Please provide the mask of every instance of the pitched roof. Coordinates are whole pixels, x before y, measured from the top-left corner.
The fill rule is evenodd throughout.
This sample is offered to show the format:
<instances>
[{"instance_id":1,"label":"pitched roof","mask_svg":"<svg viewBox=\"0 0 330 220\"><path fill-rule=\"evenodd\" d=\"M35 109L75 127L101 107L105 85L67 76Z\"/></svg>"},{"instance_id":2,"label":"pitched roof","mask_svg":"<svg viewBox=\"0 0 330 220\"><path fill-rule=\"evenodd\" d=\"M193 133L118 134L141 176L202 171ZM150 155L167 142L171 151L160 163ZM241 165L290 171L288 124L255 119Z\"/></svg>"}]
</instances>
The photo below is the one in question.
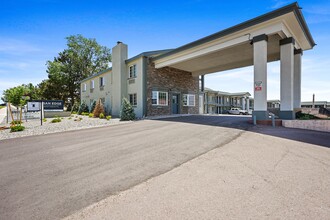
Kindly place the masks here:
<instances>
[{"instance_id":1,"label":"pitched roof","mask_svg":"<svg viewBox=\"0 0 330 220\"><path fill-rule=\"evenodd\" d=\"M165 49L163 50L149 51L141 53L131 58L126 60L125 62L128 63L132 61L141 57L157 57L155 56L160 55L171 51L174 49Z\"/></svg>"},{"instance_id":2,"label":"pitched roof","mask_svg":"<svg viewBox=\"0 0 330 220\"><path fill-rule=\"evenodd\" d=\"M236 25L213 34L192 42L184 45L166 53L156 57L154 60L157 60L176 53L192 48L205 43L234 33L261 23L292 12L294 13L311 47L313 47L316 45L310 32L305 20L303 16L300 8L297 2L293 3L278 9L270 12Z\"/></svg>"},{"instance_id":3,"label":"pitched roof","mask_svg":"<svg viewBox=\"0 0 330 220\"><path fill-rule=\"evenodd\" d=\"M162 54L170 51L173 49L167 49L163 50L149 51L141 53L131 58L126 60L125 63L128 63L132 61L141 57L154 57L160 54ZM109 68L99 72L92 75L87 78L86 78L79 82L81 83L88 80L103 74L104 73L111 71L112 71L112 67Z\"/></svg>"},{"instance_id":4,"label":"pitched roof","mask_svg":"<svg viewBox=\"0 0 330 220\"><path fill-rule=\"evenodd\" d=\"M112 71L112 67L109 68L104 70L92 75L91 76L80 81L80 83L81 83L88 80L103 74L104 73L111 71Z\"/></svg>"}]
</instances>

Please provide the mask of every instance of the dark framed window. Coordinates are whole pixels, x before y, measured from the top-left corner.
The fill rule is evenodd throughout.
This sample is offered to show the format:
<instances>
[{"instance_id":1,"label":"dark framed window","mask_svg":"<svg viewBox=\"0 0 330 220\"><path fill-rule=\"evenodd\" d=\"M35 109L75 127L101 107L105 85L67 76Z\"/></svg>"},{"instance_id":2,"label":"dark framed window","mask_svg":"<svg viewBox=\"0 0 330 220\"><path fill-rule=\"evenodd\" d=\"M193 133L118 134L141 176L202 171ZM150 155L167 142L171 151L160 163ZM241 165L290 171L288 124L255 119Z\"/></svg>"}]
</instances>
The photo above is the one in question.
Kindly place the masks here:
<instances>
[{"instance_id":1,"label":"dark framed window","mask_svg":"<svg viewBox=\"0 0 330 220\"><path fill-rule=\"evenodd\" d=\"M136 78L137 74L136 73L136 64L129 66L129 78Z\"/></svg>"},{"instance_id":2,"label":"dark framed window","mask_svg":"<svg viewBox=\"0 0 330 220\"><path fill-rule=\"evenodd\" d=\"M131 105L133 106L137 106L137 94L135 93L133 94L129 94L129 100Z\"/></svg>"},{"instance_id":3,"label":"dark framed window","mask_svg":"<svg viewBox=\"0 0 330 220\"><path fill-rule=\"evenodd\" d=\"M99 82L100 86L100 87L104 87L105 83L105 81L104 77L100 77L99 79L100 83Z\"/></svg>"}]
</instances>

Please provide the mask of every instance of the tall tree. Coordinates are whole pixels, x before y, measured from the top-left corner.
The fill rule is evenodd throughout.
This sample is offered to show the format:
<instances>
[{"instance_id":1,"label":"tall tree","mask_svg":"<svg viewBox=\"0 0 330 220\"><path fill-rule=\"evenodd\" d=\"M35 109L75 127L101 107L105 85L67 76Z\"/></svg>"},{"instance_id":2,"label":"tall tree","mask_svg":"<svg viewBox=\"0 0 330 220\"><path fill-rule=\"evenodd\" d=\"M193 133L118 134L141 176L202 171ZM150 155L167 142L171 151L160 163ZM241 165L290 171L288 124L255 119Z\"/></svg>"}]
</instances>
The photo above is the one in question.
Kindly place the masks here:
<instances>
[{"instance_id":1,"label":"tall tree","mask_svg":"<svg viewBox=\"0 0 330 220\"><path fill-rule=\"evenodd\" d=\"M35 86L31 83L30 83L26 85L25 84L15 87L13 87L8 89L3 92L3 96L1 99L5 102L9 102L17 108L17 110L18 110L20 106L20 114L18 115L17 116L17 120L21 120L22 116L22 108L26 103L29 100L35 99L39 99L40 98L39 94L39 90L37 86ZM11 113L12 117L14 116ZM19 116L20 115L20 119L18 118ZM11 119L14 120L14 118Z\"/></svg>"},{"instance_id":2,"label":"tall tree","mask_svg":"<svg viewBox=\"0 0 330 220\"><path fill-rule=\"evenodd\" d=\"M40 98L40 95L39 88L31 83L27 84L22 84L22 85L10 88L4 91L3 92L3 96L1 99L5 102L9 102L15 106L17 107L20 106L25 105L27 100L35 100Z\"/></svg>"},{"instance_id":3,"label":"tall tree","mask_svg":"<svg viewBox=\"0 0 330 220\"><path fill-rule=\"evenodd\" d=\"M42 91L44 97L51 95L52 93L54 97L60 98L65 101L70 97L72 105L75 101L80 99L80 81L96 73L108 68L109 64L111 61L111 56L110 49L104 46L99 45L95 39L90 39L86 38L81 35L73 35L66 38L68 48L58 54L53 61L48 61L47 65L48 81L43 82L45 87Z\"/></svg>"}]
</instances>

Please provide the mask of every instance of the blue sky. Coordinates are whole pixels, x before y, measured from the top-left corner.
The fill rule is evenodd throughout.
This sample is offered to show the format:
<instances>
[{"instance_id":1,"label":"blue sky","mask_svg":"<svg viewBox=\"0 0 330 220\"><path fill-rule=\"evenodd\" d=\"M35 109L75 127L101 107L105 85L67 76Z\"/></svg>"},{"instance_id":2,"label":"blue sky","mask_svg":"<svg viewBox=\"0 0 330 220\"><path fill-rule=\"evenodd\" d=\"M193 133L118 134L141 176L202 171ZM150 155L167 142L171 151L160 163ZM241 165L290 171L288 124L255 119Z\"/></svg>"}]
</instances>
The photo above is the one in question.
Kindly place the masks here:
<instances>
[{"instance_id":1,"label":"blue sky","mask_svg":"<svg viewBox=\"0 0 330 220\"><path fill-rule=\"evenodd\" d=\"M174 48L198 39L293 2L284 0L236 1L203 0L181 1L168 0L164 1L128 1L68 0L64 1L48 0L31 0L27 1L9 0L0 0L0 93L7 88L30 82L37 84L47 77L45 64L47 60L51 60L66 47L66 36L80 34L89 38L95 38L100 44L112 48L118 40L128 44L130 57L145 51ZM316 100L325 100L330 101L330 60L329 56L330 46L327 42L330 38L330 2L326 0L317 0L311 1L303 0L298 2L303 9L303 13L317 45L313 50L307 51L303 55L302 100L311 100L312 94L316 93ZM224 72L211 74L206 76L206 86L212 89L231 92L249 91L252 95L253 67L248 67ZM279 99L280 95L279 74L279 62L269 63L268 74L268 99Z\"/></svg>"}]
</instances>

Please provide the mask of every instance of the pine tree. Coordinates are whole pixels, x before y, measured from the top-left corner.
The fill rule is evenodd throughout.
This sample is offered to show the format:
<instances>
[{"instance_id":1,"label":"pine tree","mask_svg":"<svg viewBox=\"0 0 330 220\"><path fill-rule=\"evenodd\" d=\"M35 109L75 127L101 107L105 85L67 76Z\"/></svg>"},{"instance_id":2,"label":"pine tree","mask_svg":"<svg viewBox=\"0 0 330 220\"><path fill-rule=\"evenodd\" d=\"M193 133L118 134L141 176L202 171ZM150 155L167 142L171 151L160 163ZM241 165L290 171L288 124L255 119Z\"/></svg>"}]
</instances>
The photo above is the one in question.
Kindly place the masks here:
<instances>
[{"instance_id":1,"label":"pine tree","mask_svg":"<svg viewBox=\"0 0 330 220\"><path fill-rule=\"evenodd\" d=\"M123 121L134 120L136 118L133 107L132 106L129 101L125 98L123 98L122 104L122 108L120 116L121 119L119 120Z\"/></svg>"},{"instance_id":2,"label":"pine tree","mask_svg":"<svg viewBox=\"0 0 330 220\"><path fill-rule=\"evenodd\" d=\"M93 113L94 117L100 117L98 116L102 113L105 114L104 107L102 103L101 99L99 99L94 109Z\"/></svg>"}]
</instances>

